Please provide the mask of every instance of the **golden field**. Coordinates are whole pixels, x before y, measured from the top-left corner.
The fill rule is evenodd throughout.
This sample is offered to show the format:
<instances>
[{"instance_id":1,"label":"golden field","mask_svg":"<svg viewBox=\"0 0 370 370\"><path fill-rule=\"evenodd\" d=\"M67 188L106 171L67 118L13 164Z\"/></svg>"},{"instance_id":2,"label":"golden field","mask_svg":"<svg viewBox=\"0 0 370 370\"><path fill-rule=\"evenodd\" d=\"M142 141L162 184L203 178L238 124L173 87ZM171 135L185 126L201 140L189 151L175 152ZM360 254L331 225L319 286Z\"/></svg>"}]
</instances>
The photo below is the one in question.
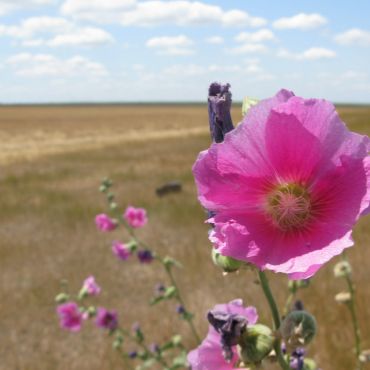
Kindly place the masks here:
<instances>
[{"instance_id":1,"label":"golden field","mask_svg":"<svg viewBox=\"0 0 370 370\"><path fill-rule=\"evenodd\" d=\"M184 267L175 271L189 309L196 314L196 323L201 333L205 335L207 325L204 315L214 304L240 297L258 308L262 321L270 324L268 308L251 270L224 277L211 261L204 211L197 202L191 167L199 151L209 146L207 110L205 105L108 105L104 106L58 106L0 107L0 195L0 259L1 263L0 312L0 370L101 370L124 369L117 354L112 351L110 338L88 323L78 335L60 330L55 311L54 297L59 292L61 279L68 279L70 292L77 292L86 276L93 274L104 291L96 300L97 304L118 309L121 323L128 328L135 320L140 322L150 343L163 341L180 330L186 343L190 348L194 343L186 324L177 317L174 304L165 302L154 307L147 306L155 284L160 281L166 284L166 278L159 265L142 266L133 258L125 263L116 260L110 250L111 240L128 238L121 230L108 234L99 233L94 226L94 215L106 211L105 198L97 192L101 177L108 176L114 180L117 198L123 208L130 204L148 208L150 223L138 234L159 253L172 255L181 261ZM318 336L308 350L323 370L354 370L352 355L353 339L350 317L346 307L334 303L334 294L346 288L344 282L333 278L332 269L338 258L318 272L309 288L299 293L307 309L315 315L319 324ZM370 347L370 292L368 285L370 274L370 225L368 217L357 225L354 235L356 246L349 251L349 257L354 266L354 278L357 288L358 309L365 349ZM370 134L370 107L339 107L340 114L353 131ZM183 183L184 192L161 198L156 197L155 188L167 181L176 179ZM273 290L282 307L287 296L286 278L269 274ZM239 121L241 108L236 106L233 112L235 121Z\"/></svg>"}]
</instances>

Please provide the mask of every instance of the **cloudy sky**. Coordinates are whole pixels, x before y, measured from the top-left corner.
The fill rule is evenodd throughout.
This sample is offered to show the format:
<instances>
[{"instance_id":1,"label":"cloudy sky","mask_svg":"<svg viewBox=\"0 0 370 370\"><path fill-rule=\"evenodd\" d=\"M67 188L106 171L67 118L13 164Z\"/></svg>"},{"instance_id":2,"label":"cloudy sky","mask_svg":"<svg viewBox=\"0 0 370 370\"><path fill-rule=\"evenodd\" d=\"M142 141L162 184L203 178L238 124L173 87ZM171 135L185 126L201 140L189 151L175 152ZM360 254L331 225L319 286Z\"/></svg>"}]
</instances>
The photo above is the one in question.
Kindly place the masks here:
<instances>
[{"instance_id":1,"label":"cloudy sky","mask_svg":"<svg viewBox=\"0 0 370 370\"><path fill-rule=\"evenodd\" d=\"M0 102L147 101L204 101L208 84L214 80L231 82L235 101L246 95L262 98L269 96L283 86L304 97L323 97L338 102L370 102L370 2L366 0L347 1L317 0L201 1L177 0L0 0Z\"/></svg>"}]
</instances>

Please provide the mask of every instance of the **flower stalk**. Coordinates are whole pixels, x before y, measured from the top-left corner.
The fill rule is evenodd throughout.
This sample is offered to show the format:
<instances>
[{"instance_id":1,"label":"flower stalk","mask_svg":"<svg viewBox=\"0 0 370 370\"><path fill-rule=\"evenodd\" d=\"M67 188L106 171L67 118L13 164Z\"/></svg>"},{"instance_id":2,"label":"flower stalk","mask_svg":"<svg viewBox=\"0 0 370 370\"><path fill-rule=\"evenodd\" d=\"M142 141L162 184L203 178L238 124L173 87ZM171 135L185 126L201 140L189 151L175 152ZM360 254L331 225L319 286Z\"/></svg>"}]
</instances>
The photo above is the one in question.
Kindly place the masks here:
<instances>
[{"instance_id":1,"label":"flower stalk","mask_svg":"<svg viewBox=\"0 0 370 370\"><path fill-rule=\"evenodd\" d=\"M271 310L274 326L274 330L278 330L281 324L279 312L274 298L270 288L268 280L266 274L262 271L258 269L258 274L260 283L263 291ZM279 364L283 370L290 370L290 366L288 364L285 360L281 348L281 338L277 337L274 344L274 348L277 358Z\"/></svg>"},{"instance_id":2,"label":"flower stalk","mask_svg":"<svg viewBox=\"0 0 370 370\"><path fill-rule=\"evenodd\" d=\"M350 299L347 305L349 309L351 317L353 328L355 343L355 350L357 362L356 366L356 370L362 370L362 363L359 358L361 353L361 335L357 315L356 309L355 294L355 286L353 282L351 274L345 274L345 278L349 291L350 295ZM343 251L342 256L342 260L348 263L348 258L346 252L347 251Z\"/></svg>"}]
</instances>

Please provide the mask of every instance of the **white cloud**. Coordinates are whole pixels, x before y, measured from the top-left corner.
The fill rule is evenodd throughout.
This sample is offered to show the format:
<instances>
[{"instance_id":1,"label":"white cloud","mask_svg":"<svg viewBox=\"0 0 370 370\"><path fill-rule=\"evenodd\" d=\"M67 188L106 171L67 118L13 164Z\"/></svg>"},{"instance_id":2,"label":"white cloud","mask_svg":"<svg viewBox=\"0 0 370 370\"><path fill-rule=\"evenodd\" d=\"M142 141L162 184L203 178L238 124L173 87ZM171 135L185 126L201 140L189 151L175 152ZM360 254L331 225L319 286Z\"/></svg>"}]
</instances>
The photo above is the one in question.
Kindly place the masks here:
<instances>
[{"instance_id":1,"label":"white cloud","mask_svg":"<svg viewBox=\"0 0 370 370\"><path fill-rule=\"evenodd\" d=\"M255 32L244 32L240 33L235 37L235 41L239 42L252 43L259 43L265 41L275 40L276 38L274 34L271 30L267 29L262 29Z\"/></svg>"},{"instance_id":2,"label":"white cloud","mask_svg":"<svg viewBox=\"0 0 370 370\"><path fill-rule=\"evenodd\" d=\"M45 76L65 77L82 76L100 77L108 75L108 72L102 64L92 61L84 57L77 55L67 59L60 59L52 55L46 54L39 54L21 53L12 56L7 59L6 63L12 67L17 75L30 77Z\"/></svg>"},{"instance_id":3,"label":"white cloud","mask_svg":"<svg viewBox=\"0 0 370 370\"><path fill-rule=\"evenodd\" d=\"M107 32L101 29L92 27L85 27L70 33L63 33L56 36L47 42L45 43L50 46L61 46L65 45L76 46L93 46L105 44L113 42L113 37Z\"/></svg>"},{"instance_id":4,"label":"white cloud","mask_svg":"<svg viewBox=\"0 0 370 370\"><path fill-rule=\"evenodd\" d=\"M241 45L230 49L229 51L234 54L245 54L258 53L262 53L267 51L267 47L265 45L258 43L246 43Z\"/></svg>"},{"instance_id":5,"label":"white cloud","mask_svg":"<svg viewBox=\"0 0 370 370\"><path fill-rule=\"evenodd\" d=\"M211 36L213 37L209 37L205 39L206 42L210 44L222 44L224 42L224 38L219 36Z\"/></svg>"},{"instance_id":6,"label":"white cloud","mask_svg":"<svg viewBox=\"0 0 370 370\"><path fill-rule=\"evenodd\" d=\"M370 32L356 28L354 28L335 36L335 40L338 44L347 45L351 45L370 46Z\"/></svg>"},{"instance_id":7,"label":"white cloud","mask_svg":"<svg viewBox=\"0 0 370 370\"><path fill-rule=\"evenodd\" d=\"M136 4L136 0L66 0L61 7L61 12L66 15L80 19L82 19L100 22L119 22L122 13L128 9L133 8Z\"/></svg>"},{"instance_id":8,"label":"white cloud","mask_svg":"<svg viewBox=\"0 0 370 370\"><path fill-rule=\"evenodd\" d=\"M146 41L146 45L148 48L152 48L157 50L160 54L177 55L189 55L194 53L194 50L190 47L194 44L191 39L184 35L180 35L176 36L170 36L154 37Z\"/></svg>"},{"instance_id":9,"label":"white cloud","mask_svg":"<svg viewBox=\"0 0 370 370\"><path fill-rule=\"evenodd\" d=\"M284 17L277 20L273 22L273 27L279 29L294 29L307 30L317 28L324 25L328 22L326 18L319 14L315 13L310 14L302 13L297 14L291 17Z\"/></svg>"},{"instance_id":10,"label":"white cloud","mask_svg":"<svg viewBox=\"0 0 370 370\"><path fill-rule=\"evenodd\" d=\"M168 67L163 70L163 73L173 76L195 76L204 74L206 70L203 66L198 65L194 64L189 64L185 65L173 65Z\"/></svg>"},{"instance_id":11,"label":"white cloud","mask_svg":"<svg viewBox=\"0 0 370 370\"><path fill-rule=\"evenodd\" d=\"M49 5L55 3L55 0L0 0L0 15L3 15L8 13L14 11L37 6Z\"/></svg>"},{"instance_id":12,"label":"white cloud","mask_svg":"<svg viewBox=\"0 0 370 370\"><path fill-rule=\"evenodd\" d=\"M63 45L78 46L92 46L110 43L114 41L113 37L109 33L102 29L94 27L80 27L64 18L43 16L45 17L34 17L23 20L19 25L5 26L0 26L0 36L4 35L7 36L17 38L22 40L22 45L32 47L45 45L54 47ZM55 36L50 37L51 33Z\"/></svg>"},{"instance_id":13,"label":"white cloud","mask_svg":"<svg viewBox=\"0 0 370 370\"><path fill-rule=\"evenodd\" d=\"M62 13L79 19L83 19L98 22L115 22L120 23L125 26L153 26L165 24L173 24L183 26L192 25L218 24L223 26L250 27L260 27L267 23L264 18L251 16L247 12L237 9L229 10L225 10L216 5L212 5L198 1L180 0L169 1L159 0L151 0L143 2L138 2L134 0L107 0L103 1L99 0L66 0L63 4L61 8Z\"/></svg>"},{"instance_id":14,"label":"white cloud","mask_svg":"<svg viewBox=\"0 0 370 370\"><path fill-rule=\"evenodd\" d=\"M336 57L336 53L332 50L324 48L317 47L313 47L306 50L300 53L294 53L287 50L283 49L278 52L277 56L283 58L299 60L312 60L327 59Z\"/></svg>"}]
</instances>

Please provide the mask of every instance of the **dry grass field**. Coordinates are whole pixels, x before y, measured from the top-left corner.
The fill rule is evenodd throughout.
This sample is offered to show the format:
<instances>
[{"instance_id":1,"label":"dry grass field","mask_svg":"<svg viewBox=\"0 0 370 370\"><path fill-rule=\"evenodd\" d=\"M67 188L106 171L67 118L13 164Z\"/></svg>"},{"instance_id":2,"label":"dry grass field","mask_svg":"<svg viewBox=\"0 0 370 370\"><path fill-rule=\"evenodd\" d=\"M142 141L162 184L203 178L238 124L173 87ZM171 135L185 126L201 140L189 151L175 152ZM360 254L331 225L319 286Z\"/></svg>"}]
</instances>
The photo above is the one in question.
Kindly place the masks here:
<instances>
[{"instance_id":1,"label":"dry grass field","mask_svg":"<svg viewBox=\"0 0 370 370\"><path fill-rule=\"evenodd\" d=\"M124 369L117 355L111 349L111 343L105 333L88 324L80 334L73 334L60 330L55 312L54 297L58 291L60 279L68 279L70 290L76 293L86 275L94 274L104 291L96 300L99 305L118 309L121 322L128 327L135 321L140 322L150 342L164 340L177 331L181 331L188 346L194 345L188 327L177 317L174 306L166 302L150 309L147 304L158 281L166 282L159 265L143 266L133 259L126 262L117 261L110 253L111 239L126 239L120 230L108 235L95 231L94 216L106 210L104 198L97 191L102 176L113 178L118 199L123 208L129 204L146 207L151 221L139 234L160 253L174 255L185 266L175 272L190 310L196 313L196 324L203 335L206 331L205 312L216 303L240 297L247 303L256 305L263 320L269 321L267 305L254 281L255 277L250 271L224 277L211 261L206 227L203 223L205 215L197 201L191 168L198 152L209 145L206 106L124 106L0 107L0 226L0 298L0 370L103 370ZM332 277L333 261L319 272L308 289L299 293L307 308L317 317L319 324L318 336L309 351L324 370L354 370L351 352L353 345L352 329L347 309L334 303L334 295L346 286ZM368 217L357 225L354 235L356 246L348 253L355 267L354 277L358 290L358 308L365 346L370 347L370 291L368 287L370 275L370 225ZM370 134L370 107L340 107L341 116L354 131ZM159 199L155 196L155 187L175 178L183 183L184 192ZM272 279L272 287L281 306L286 298L286 277L279 276ZM233 114L237 122L240 117L240 107L235 107Z\"/></svg>"}]
</instances>

